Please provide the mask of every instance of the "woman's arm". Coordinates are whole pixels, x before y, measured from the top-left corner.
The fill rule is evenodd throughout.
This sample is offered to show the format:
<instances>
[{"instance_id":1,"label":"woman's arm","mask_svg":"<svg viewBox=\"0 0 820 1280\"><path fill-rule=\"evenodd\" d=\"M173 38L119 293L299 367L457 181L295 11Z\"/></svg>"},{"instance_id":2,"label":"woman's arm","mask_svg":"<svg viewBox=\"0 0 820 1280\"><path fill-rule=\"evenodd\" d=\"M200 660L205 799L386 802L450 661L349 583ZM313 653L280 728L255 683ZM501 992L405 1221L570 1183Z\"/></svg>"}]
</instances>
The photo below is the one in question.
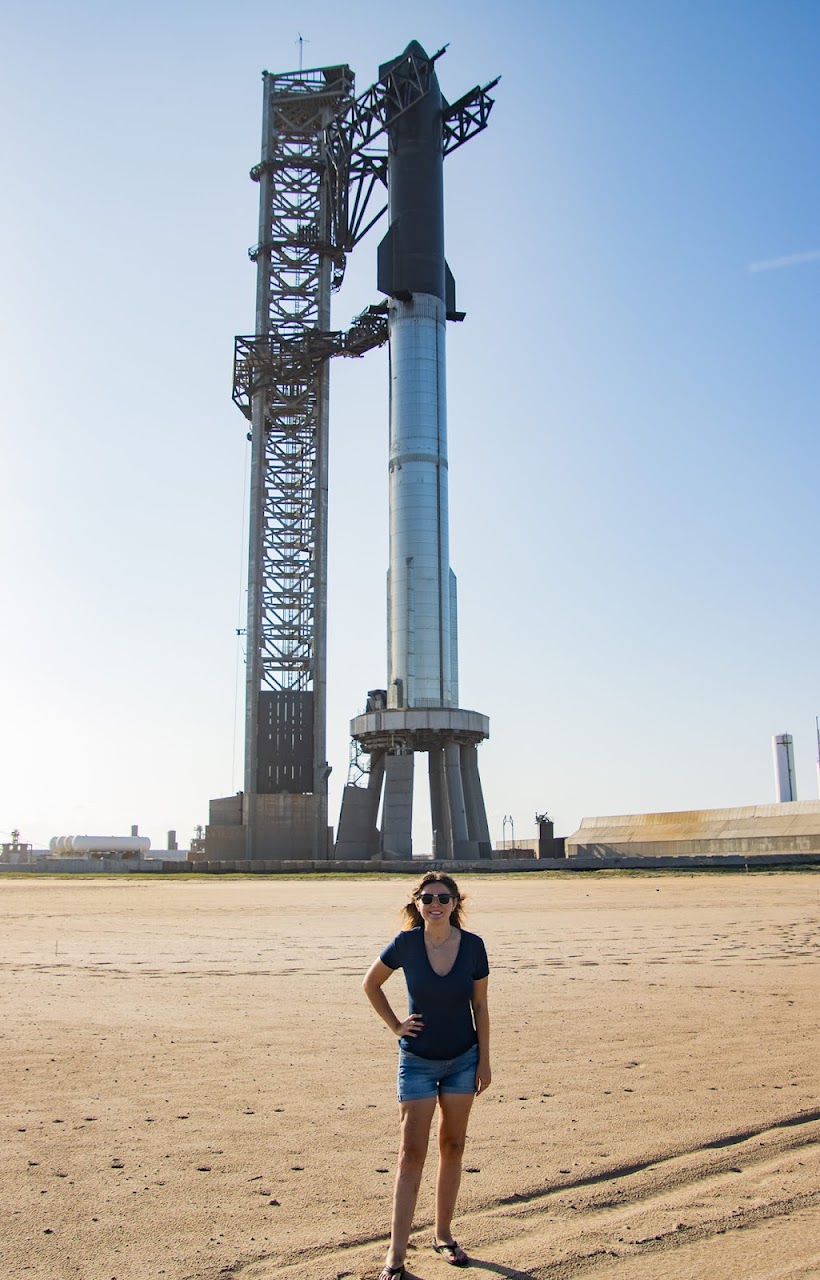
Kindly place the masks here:
<instances>
[{"instance_id":1,"label":"woman's arm","mask_svg":"<svg viewBox=\"0 0 820 1280\"><path fill-rule=\"evenodd\" d=\"M482 1093L490 1085L492 1076L490 1065L490 1026L487 996L488 977L474 981L473 988L472 1005L478 1041L479 1059L476 1075L476 1095Z\"/></svg>"},{"instance_id":2,"label":"woman's arm","mask_svg":"<svg viewBox=\"0 0 820 1280\"><path fill-rule=\"evenodd\" d=\"M411 1015L402 1022L395 1014L382 988L384 984L395 971L378 958L372 964L363 981L363 989L372 1006L388 1027L397 1037L406 1036L415 1037L423 1026L420 1015Z\"/></svg>"}]
</instances>

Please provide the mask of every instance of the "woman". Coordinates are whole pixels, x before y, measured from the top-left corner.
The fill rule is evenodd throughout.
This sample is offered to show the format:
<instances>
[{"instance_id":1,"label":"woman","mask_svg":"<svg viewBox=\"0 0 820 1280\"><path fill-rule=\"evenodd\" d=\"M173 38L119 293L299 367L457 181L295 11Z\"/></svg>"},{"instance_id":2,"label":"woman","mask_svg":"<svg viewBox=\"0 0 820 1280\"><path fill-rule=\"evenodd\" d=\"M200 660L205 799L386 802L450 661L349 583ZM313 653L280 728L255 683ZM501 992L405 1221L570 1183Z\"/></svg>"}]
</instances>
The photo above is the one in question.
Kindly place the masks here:
<instances>
[{"instance_id":1,"label":"woman","mask_svg":"<svg viewBox=\"0 0 820 1280\"><path fill-rule=\"evenodd\" d=\"M362 986L376 1012L399 1039L398 1096L400 1111L400 1149L394 1193L390 1247L379 1280L404 1280L405 1258L436 1102L439 1108L435 1233L431 1246L453 1266L465 1266L469 1259L453 1237L451 1223L460 1182L463 1150L472 1101L491 1084L487 991L489 968L483 939L462 929L462 897L453 878L431 870L421 878L403 912L404 928L371 965ZM409 1014L403 1021L395 1014L382 988L397 968L403 968L409 995Z\"/></svg>"}]
</instances>

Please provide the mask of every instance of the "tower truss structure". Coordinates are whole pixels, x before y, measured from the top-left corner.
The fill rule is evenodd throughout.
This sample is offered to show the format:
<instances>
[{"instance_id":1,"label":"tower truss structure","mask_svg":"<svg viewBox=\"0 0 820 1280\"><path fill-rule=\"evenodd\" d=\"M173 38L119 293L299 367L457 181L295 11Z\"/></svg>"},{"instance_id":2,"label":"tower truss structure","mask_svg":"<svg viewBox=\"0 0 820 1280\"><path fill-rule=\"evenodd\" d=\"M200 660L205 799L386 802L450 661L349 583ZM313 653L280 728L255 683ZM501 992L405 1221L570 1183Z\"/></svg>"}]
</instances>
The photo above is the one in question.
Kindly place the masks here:
<instances>
[{"instance_id":1,"label":"tower truss structure","mask_svg":"<svg viewBox=\"0 0 820 1280\"><path fill-rule=\"evenodd\" d=\"M309 335L329 329L333 258L330 236L330 198L324 140L327 128L353 95L354 76L347 66L264 77L262 158L251 174L260 186L259 243L249 252L257 267L255 345L237 344L235 395L247 386L251 424L251 462L246 693L245 794L326 794L325 736L328 395L327 362L310 358ZM320 828L327 827L325 813L315 815ZM242 352L252 357L243 369Z\"/></svg>"}]
</instances>

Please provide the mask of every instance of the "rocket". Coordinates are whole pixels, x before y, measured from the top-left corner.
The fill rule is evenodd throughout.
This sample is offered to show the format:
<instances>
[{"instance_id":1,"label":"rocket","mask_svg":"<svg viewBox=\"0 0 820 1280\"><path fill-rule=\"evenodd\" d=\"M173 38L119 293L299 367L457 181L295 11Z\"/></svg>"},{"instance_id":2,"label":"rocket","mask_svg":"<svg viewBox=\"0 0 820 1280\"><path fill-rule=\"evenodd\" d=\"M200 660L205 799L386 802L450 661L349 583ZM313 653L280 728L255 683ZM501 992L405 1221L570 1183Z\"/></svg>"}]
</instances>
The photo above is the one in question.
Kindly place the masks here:
<instances>
[{"instance_id":1,"label":"rocket","mask_svg":"<svg viewBox=\"0 0 820 1280\"><path fill-rule=\"evenodd\" d=\"M451 106L442 98L433 59L414 41L401 56L380 67L382 117L387 136L388 230L378 249L377 288L387 296L389 348L389 562L387 586L388 690L371 690L365 712L351 721L351 735L370 757L367 787L345 786L335 857L360 856L361 850L389 859L411 858L415 755L427 755L433 851L436 859L480 859L492 856L476 747L490 735L487 716L459 706L456 583L449 561L448 469L446 397L446 327L448 319L464 319L456 310L454 281L444 253L443 165L445 154L485 126L490 104L486 89L477 88ZM381 825L375 826L381 798Z\"/></svg>"},{"instance_id":2,"label":"rocket","mask_svg":"<svg viewBox=\"0 0 820 1280\"><path fill-rule=\"evenodd\" d=\"M434 64L414 40L400 57L380 67L380 80L409 57L426 64L427 90L409 109L387 114L388 154L388 231L378 248L378 289L388 296L390 380L388 634L388 707L458 707L456 580L449 562L445 336L447 319L463 319L455 307L455 282L445 259L443 192L443 102Z\"/></svg>"}]
</instances>

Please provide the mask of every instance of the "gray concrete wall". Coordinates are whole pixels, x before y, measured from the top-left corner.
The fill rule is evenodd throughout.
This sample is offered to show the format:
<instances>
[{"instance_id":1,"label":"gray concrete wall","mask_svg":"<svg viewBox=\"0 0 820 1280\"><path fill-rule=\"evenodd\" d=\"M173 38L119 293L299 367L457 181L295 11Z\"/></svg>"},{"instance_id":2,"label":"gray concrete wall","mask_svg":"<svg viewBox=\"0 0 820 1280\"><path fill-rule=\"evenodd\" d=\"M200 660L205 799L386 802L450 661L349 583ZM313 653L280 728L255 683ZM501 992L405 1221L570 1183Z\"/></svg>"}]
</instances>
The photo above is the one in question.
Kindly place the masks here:
<instances>
[{"instance_id":1,"label":"gray concrete wall","mask_svg":"<svg viewBox=\"0 0 820 1280\"><path fill-rule=\"evenodd\" d=\"M255 796L256 808L257 836L254 858L268 859L273 858L298 858L316 859L315 846L315 837L317 822L324 813L324 798L317 794L275 794ZM323 852L328 859L331 855L332 850L327 841L330 835L325 827L326 843Z\"/></svg>"},{"instance_id":2,"label":"gray concrete wall","mask_svg":"<svg viewBox=\"0 0 820 1280\"><path fill-rule=\"evenodd\" d=\"M326 836L324 851L330 858L333 833L326 827L325 800L320 794L258 794L252 797L240 795L210 801L210 823L206 828L204 849L192 853L191 863L228 861L247 858L247 820L251 804L255 807L255 828L254 859L316 859L316 828L321 826Z\"/></svg>"},{"instance_id":3,"label":"gray concrete wall","mask_svg":"<svg viewBox=\"0 0 820 1280\"><path fill-rule=\"evenodd\" d=\"M243 793L238 793L230 796L212 799L209 804L209 826L226 826L241 825L243 821Z\"/></svg>"},{"instance_id":4,"label":"gray concrete wall","mask_svg":"<svg viewBox=\"0 0 820 1280\"><path fill-rule=\"evenodd\" d=\"M166 861L155 858L136 858L125 860L112 860L89 858L69 858L39 857L26 864L0 866L0 871L25 872L36 874L112 874L159 873L170 870L186 871L191 869L185 861Z\"/></svg>"},{"instance_id":5,"label":"gray concrete wall","mask_svg":"<svg viewBox=\"0 0 820 1280\"><path fill-rule=\"evenodd\" d=\"M378 856L379 848L379 833L376 823L380 796L376 789L346 785L344 789L337 837L334 854L335 860L340 861Z\"/></svg>"},{"instance_id":6,"label":"gray concrete wall","mask_svg":"<svg viewBox=\"0 0 820 1280\"><path fill-rule=\"evenodd\" d=\"M208 825L205 830L205 845L201 850L192 850L188 857L191 862L205 861L211 858L244 858L246 854L246 833L243 825Z\"/></svg>"},{"instance_id":7,"label":"gray concrete wall","mask_svg":"<svg viewBox=\"0 0 820 1280\"><path fill-rule=\"evenodd\" d=\"M820 852L803 854L795 853L675 857L627 856L574 857L570 859L516 859L493 861L483 859L467 862L456 860L447 862L446 869L449 874L507 874L511 872L539 873L544 871L577 874L622 869L642 870L730 870L742 872L758 869L792 869L804 867L820 867ZM174 874L190 872L205 874L298 874L313 873L324 875L335 872L388 873L416 878L436 864L427 859L399 860L352 860L341 863L307 859L299 860L281 858L248 861L242 859L201 861L190 863L153 860L134 866L107 867L80 860L69 860L72 871L105 874L112 871L128 874L143 872ZM67 868L53 860L40 860L35 864L19 866L0 865L0 875L65 873Z\"/></svg>"}]
</instances>

